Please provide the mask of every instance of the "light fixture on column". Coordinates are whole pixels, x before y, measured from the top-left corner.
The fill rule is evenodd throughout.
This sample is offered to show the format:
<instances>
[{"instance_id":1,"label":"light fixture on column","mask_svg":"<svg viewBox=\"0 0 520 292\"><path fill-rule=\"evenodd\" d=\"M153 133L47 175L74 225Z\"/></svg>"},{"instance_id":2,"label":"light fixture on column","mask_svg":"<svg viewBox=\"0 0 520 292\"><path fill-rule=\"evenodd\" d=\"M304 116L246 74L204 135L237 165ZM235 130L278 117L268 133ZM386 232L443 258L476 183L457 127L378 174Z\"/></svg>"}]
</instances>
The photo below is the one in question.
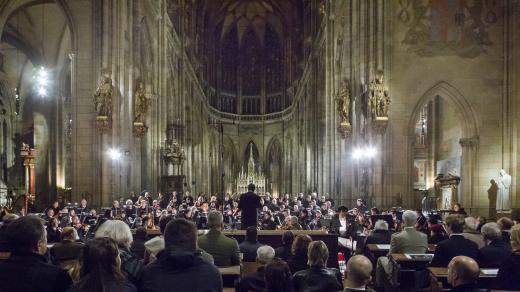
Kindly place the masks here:
<instances>
[{"instance_id":1,"label":"light fixture on column","mask_svg":"<svg viewBox=\"0 0 520 292\"><path fill-rule=\"evenodd\" d=\"M116 148L112 148L108 150L108 154L111 159L114 160L120 160L122 156L122 154L120 150Z\"/></svg>"},{"instance_id":2,"label":"light fixture on column","mask_svg":"<svg viewBox=\"0 0 520 292\"><path fill-rule=\"evenodd\" d=\"M36 91L39 96L43 98L43 97L47 97L48 93L49 75L47 69L43 66L41 66L37 71L35 76L36 82Z\"/></svg>"}]
</instances>

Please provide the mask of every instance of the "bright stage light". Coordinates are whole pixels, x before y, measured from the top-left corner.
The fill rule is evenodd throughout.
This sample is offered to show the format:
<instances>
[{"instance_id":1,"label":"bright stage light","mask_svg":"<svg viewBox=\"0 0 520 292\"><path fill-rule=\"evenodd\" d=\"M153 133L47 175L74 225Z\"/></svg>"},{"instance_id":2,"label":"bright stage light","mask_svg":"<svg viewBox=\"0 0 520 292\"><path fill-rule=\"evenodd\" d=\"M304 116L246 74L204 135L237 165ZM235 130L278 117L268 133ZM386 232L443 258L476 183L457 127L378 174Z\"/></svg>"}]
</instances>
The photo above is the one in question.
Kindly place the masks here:
<instances>
[{"instance_id":1,"label":"bright stage light","mask_svg":"<svg viewBox=\"0 0 520 292\"><path fill-rule=\"evenodd\" d=\"M109 157L113 160L119 160L121 158L122 154L120 150L115 148L111 148L113 149L109 149L108 152Z\"/></svg>"},{"instance_id":2,"label":"bright stage light","mask_svg":"<svg viewBox=\"0 0 520 292\"><path fill-rule=\"evenodd\" d=\"M374 158L377 154L377 150L376 148L371 146L366 149L366 156L369 158Z\"/></svg>"},{"instance_id":3,"label":"bright stage light","mask_svg":"<svg viewBox=\"0 0 520 292\"><path fill-rule=\"evenodd\" d=\"M359 148L356 147L353 151L352 153L352 157L357 160L357 159L361 159L359 158L363 157L363 151Z\"/></svg>"},{"instance_id":4,"label":"bright stage light","mask_svg":"<svg viewBox=\"0 0 520 292\"><path fill-rule=\"evenodd\" d=\"M371 159L376 157L377 155L377 150L375 147L371 146L367 146L363 147L357 147L353 149L352 156L353 159L358 160L363 158L364 159Z\"/></svg>"},{"instance_id":5,"label":"bright stage light","mask_svg":"<svg viewBox=\"0 0 520 292\"><path fill-rule=\"evenodd\" d=\"M37 70L35 78L36 82L36 90L37 94L41 97L45 97L48 93L49 75L45 67L42 66Z\"/></svg>"}]
</instances>

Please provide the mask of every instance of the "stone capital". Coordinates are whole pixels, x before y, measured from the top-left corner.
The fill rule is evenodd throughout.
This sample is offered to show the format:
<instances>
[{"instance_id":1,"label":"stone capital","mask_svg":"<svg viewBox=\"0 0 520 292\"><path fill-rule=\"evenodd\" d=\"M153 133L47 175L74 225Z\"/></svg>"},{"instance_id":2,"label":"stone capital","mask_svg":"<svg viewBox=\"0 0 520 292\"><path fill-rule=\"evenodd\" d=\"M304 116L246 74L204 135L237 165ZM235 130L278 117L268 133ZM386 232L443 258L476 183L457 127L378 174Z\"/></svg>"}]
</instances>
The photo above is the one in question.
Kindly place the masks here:
<instances>
[{"instance_id":1,"label":"stone capital","mask_svg":"<svg viewBox=\"0 0 520 292\"><path fill-rule=\"evenodd\" d=\"M479 145L479 137L477 136L469 138L462 138L459 140L459 144L463 147L474 147Z\"/></svg>"}]
</instances>

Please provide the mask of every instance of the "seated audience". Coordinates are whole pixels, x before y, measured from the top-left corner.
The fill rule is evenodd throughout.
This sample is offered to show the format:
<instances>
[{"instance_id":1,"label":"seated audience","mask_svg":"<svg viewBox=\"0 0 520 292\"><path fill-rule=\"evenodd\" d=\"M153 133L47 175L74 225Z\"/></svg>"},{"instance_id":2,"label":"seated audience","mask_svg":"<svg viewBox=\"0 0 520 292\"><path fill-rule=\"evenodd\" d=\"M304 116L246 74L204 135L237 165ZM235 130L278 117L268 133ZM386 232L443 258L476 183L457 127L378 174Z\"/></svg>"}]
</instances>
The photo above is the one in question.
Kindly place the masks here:
<instances>
[{"instance_id":1,"label":"seated audience","mask_svg":"<svg viewBox=\"0 0 520 292\"><path fill-rule=\"evenodd\" d=\"M208 215L208 223L207 223L209 230L207 234L203 235L198 238L198 246L209 254L213 256L215 265L220 267L225 266L230 266L239 265L240 263L239 247L237 241L222 234L223 226L223 218L222 213L215 211L211 211Z\"/></svg>"},{"instance_id":2,"label":"seated audience","mask_svg":"<svg viewBox=\"0 0 520 292\"><path fill-rule=\"evenodd\" d=\"M101 237L88 241L85 245L81 259L81 273L79 281L75 284L73 288L70 292L95 292L99 291L108 292L137 292L136 286L128 282L124 274L121 270L121 261L117 244L113 239L106 237Z\"/></svg>"},{"instance_id":3,"label":"seated audience","mask_svg":"<svg viewBox=\"0 0 520 292\"><path fill-rule=\"evenodd\" d=\"M308 263L310 267L309 269L299 271L294 274L292 280L294 291L304 291L309 292L316 291L339 291L343 290L342 276L339 270L334 268L327 268L327 263L329 256L329 252L327 247L323 241L314 241L309 244L308 251Z\"/></svg>"},{"instance_id":4,"label":"seated audience","mask_svg":"<svg viewBox=\"0 0 520 292\"><path fill-rule=\"evenodd\" d=\"M478 247L476 243L463 237L464 219L461 215L450 214L446 219L447 230L450 238L441 242L437 245L431 265L434 267L446 267L455 256L466 256L477 260L478 256Z\"/></svg>"},{"instance_id":5,"label":"seated audience","mask_svg":"<svg viewBox=\"0 0 520 292\"><path fill-rule=\"evenodd\" d=\"M144 227L140 227L136 229L134 239L131 245L130 251L138 258L140 259L144 259L145 249L145 244L147 237L147 232L145 228Z\"/></svg>"},{"instance_id":6,"label":"seated audience","mask_svg":"<svg viewBox=\"0 0 520 292\"><path fill-rule=\"evenodd\" d=\"M392 235L390 245L389 253L416 253L421 254L426 252L428 248L427 237L424 233L417 231L414 227L417 221L418 216L416 212L411 210L408 210L402 213L402 218L404 226L404 230L398 233ZM376 282L378 287L383 287L387 281L391 276L391 266L387 257L379 257L376 269Z\"/></svg>"},{"instance_id":7,"label":"seated audience","mask_svg":"<svg viewBox=\"0 0 520 292\"><path fill-rule=\"evenodd\" d=\"M72 227L65 227L61 234L62 240L58 243L54 244L50 250L50 254L55 261L61 264L66 264L67 261L75 260L79 260L84 246L84 244L76 241L78 237L76 229Z\"/></svg>"},{"instance_id":8,"label":"seated audience","mask_svg":"<svg viewBox=\"0 0 520 292\"><path fill-rule=\"evenodd\" d=\"M476 243L479 249L485 246L485 242L482 234L477 230L479 222L476 218L470 216L463 219L465 220L463 236L467 239L468 239Z\"/></svg>"},{"instance_id":9,"label":"seated audience","mask_svg":"<svg viewBox=\"0 0 520 292\"><path fill-rule=\"evenodd\" d=\"M7 214L2 217L2 223L0 226L0 252L9 252L10 249L8 244L6 232L8 225L12 222L19 218L19 216L15 214Z\"/></svg>"},{"instance_id":10,"label":"seated audience","mask_svg":"<svg viewBox=\"0 0 520 292\"><path fill-rule=\"evenodd\" d=\"M496 285L495 289L515 291L520 291L520 224L516 224L511 228L510 241L511 246L513 252L510 257L503 262L500 267L498 273L496 281L497 285Z\"/></svg>"},{"instance_id":11,"label":"seated audience","mask_svg":"<svg viewBox=\"0 0 520 292\"><path fill-rule=\"evenodd\" d=\"M197 230L194 223L183 219L175 219L166 225L164 232L165 249L160 252L157 256L157 260L145 267L140 284L140 292L161 292L171 291L184 292L222 291L222 281L221 274L215 266L204 261L202 257L201 252L197 250Z\"/></svg>"},{"instance_id":12,"label":"seated audience","mask_svg":"<svg viewBox=\"0 0 520 292\"><path fill-rule=\"evenodd\" d=\"M137 284L141 275L144 266L143 261L138 258L130 252L130 247L134 238L128 225L122 221L118 220L108 220L99 226L99 227L95 233L95 237L108 237L113 239L118 244L121 261L121 269L126 273L129 280L132 284Z\"/></svg>"},{"instance_id":13,"label":"seated audience","mask_svg":"<svg viewBox=\"0 0 520 292\"><path fill-rule=\"evenodd\" d=\"M35 291L50 291L57 292L66 291L71 287L72 283L71 278L67 272L59 267L47 264L44 255L47 250L47 244L45 228L41 219L34 216L26 216L15 220L8 224L5 234L11 251L10 257L6 260L0 262L0 291L18 292Z\"/></svg>"},{"instance_id":14,"label":"seated audience","mask_svg":"<svg viewBox=\"0 0 520 292\"><path fill-rule=\"evenodd\" d=\"M161 216L159 220L159 229L162 235L156 236L145 242L145 253L144 258L146 264L156 259L156 255L164 248L164 231L166 226L170 221L174 219L174 217L170 215Z\"/></svg>"},{"instance_id":15,"label":"seated audience","mask_svg":"<svg viewBox=\"0 0 520 292\"><path fill-rule=\"evenodd\" d=\"M288 265L285 261L275 258L265 267L265 292L293 292L293 286L291 282L291 273L290 269Z\"/></svg>"},{"instance_id":16,"label":"seated audience","mask_svg":"<svg viewBox=\"0 0 520 292\"><path fill-rule=\"evenodd\" d=\"M513 225L513 221L509 218L505 217L500 217L502 218L498 219L497 223L501 229L504 242L509 243L510 241L510 235L511 229Z\"/></svg>"},{"instance_id":17,"label":"seated audience","mask_svg":"<svg viewBox=\"0 0 520 292\"><path fill-rule=\"evenodd\" d=\"M497 223L490 222L483 225L481 229L484 237L487 243L487 245L479 250L478 261L480 268L499 268L504 260L510 257L511 253L511 246L503 241L501 231Z\"/></svg>"},{"instance_id":18,"label":"seated audience","mask_svg":"<svg viewBox=\"0 0 520 292\"><path fill-rule=\"evenodd\" d=\"M448 267L448 273L447 280L449 284L454 288L448 291L457 292L470 292L489 291L484 289L477 289L477 282L480 271L479 266L475 260L469 257L463 256L456 256L449 262Z\"/></svg>"},{"instance_id":19,"label":"seated audience","mask_svg":"<svg viewBox=\"0 0 520 292\"><path fill-rule=\"evenodd\" d=\"M271 262L275 256L275 252L273 248L267 245L259 247L256 252L256 262L260 265L254 273L247 275L240 280L239 287L239 291L246 292L250 291L254 291L263 292L265 289L265 266Z\"/></svg>"},{"instance_id":20,"label":"seated audience","mask_svg":"<svg viewBox=\"0 0 520 292\"><path fill-rule=\"evenodd\" d=\"M293 274L301 270L304 270L308 268L308 260L307 256L308 252L308 246L312 240L310 236L305 234L300 234L295 237L292 245L291 252L292 256L287 262Z\"/></svg>"},{"instance_id":21,"label":"seated audience","mask_svg":"<svg viewBox=\"0 0 520 292\"><path fill-rule=\"evenodd\" d=\"M282 259L282 260L287 261L291 256L291 250L294 238L294 234L290 231L285 231L282 236L282 244L281 246L276 248L275 251L275 256Z\"/></svg>"},{"instance_id":22,"label":"seated audience","mask_svg":"<svg viewBox=\"0 0 520 292\"><path fill-rule=\"evenodd\" d=\"M373 271L372 262L368 258L362 255L357 255L350 258L346 266L344 286L345 288L343 292L368 291L373 291L369 288L367 288L367 285L371 280L372 269Z\"/></svg>"},{"instance_id":23,"label":"seated audience","mask_svg":"<svg viewBox=\"0 0 520 292\"><path fill-rule=\"evenodd\" d=\"M61 229L59 226L59 222L58 218L54 217L51 217L47 226L46 233L47 231L47 239L49 243L53 243L58 242L61 240Z\"/></svg>"},{"instance_id":24,"label":"seated audience","mask_svg":"<svg viewBox=\"0 0 520 292\"><path fill-rule=\"evenodd\" d=\"M374 225L374 230L366 239L366 244L390 244L391 238L391 234L388 229L388 224L386 221L382 220L377 220L375 224Z\"/></svg>"},{"instance_id":25,"label":"seated audience","mask_svg":"<svg viewBox=\"0 0 520 292\"><path fill-rule=\"evenodd\" d=\"M245 239L242 243L239 244L239 249L240 251L243 255L243 261L246 261L250 262L255 261L257 253L257 249L263 245L258 242L257 229L257 228L253 226L249 226L246 230L246 234Z\"/></svg>"},{"instance_id":26,"label":"seated audience","mask_svg":"<svg viewBox=\"0 0 520 292\"><path fill-rule=\"evenodd\" d=\"M434 224L430 226L430 235L428 239L428 243L431 244L437 244L442 241L448 239L449 237L445 232L444 227L440 224Z\"/></svg>"}]
</instances>

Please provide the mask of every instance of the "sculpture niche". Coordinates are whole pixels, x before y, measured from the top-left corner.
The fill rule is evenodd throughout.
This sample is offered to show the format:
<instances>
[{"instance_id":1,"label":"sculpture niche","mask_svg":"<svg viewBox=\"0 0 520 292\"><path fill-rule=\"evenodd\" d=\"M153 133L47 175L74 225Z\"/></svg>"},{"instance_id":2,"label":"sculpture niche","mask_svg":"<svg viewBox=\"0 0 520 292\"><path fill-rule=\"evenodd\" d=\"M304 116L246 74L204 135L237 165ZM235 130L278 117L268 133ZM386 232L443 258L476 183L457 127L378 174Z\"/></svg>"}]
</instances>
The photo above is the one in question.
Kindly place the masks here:
<instances>
[{"instance_id":1,"label":"sculpture niche","mask_svg":"<svg viewBox=\"0 0 520 292\"><path fill-rule=\"evenodd\" d=\"M352 129L350 122L350 106L351 100L350 93L350 84L348 80L344 80L341 87L340 91L335 99L337 107L338 114L340 118L340 124L338 127L338 131L343 139L351 137Z\"/></svg>"},{"instance_id":2,"label":"sculpture niche","mask_svg":"<svg viewBox=\"0 0 520 292\"><path fill-rule=\"evenodd\" d=\"M134 96L134 111L133 132L135 137L143 137L146 132L147 132L148 128L146 125L146 115L149 109L150 105L150 98L146 97L144 86L140 80L136 89Z\"/></svg>"},{"instance_id":3,"label":"sculpture niche","mask_svg":"<svg viewBox=\"0 0 520 292\"><path fill-rule=\"evenodd\" d=\"M372 128L376 134L383 134L386 130L388 123L388 114L389 110L390 98L388 91L384 86L384 77L382 71L377 71L375 78L369 85L369 90L368 111L369 115L372 119Z\"/></svg>"},{"instance_id":4,"label":"sculpture niche","mask_svg":"<svg viewBox=\"0 0 520 292\"><path fill-rule=\"evenodd\" d=\"M94 94L93 99L94 104L96 113L96 123L98 130L102 133L104 133L111 129L112 113L113 99L112 101L113 90L112 81L108 73L105 73L102 78L100 84L96 90Z\"/></svg>"}]
</instances>

